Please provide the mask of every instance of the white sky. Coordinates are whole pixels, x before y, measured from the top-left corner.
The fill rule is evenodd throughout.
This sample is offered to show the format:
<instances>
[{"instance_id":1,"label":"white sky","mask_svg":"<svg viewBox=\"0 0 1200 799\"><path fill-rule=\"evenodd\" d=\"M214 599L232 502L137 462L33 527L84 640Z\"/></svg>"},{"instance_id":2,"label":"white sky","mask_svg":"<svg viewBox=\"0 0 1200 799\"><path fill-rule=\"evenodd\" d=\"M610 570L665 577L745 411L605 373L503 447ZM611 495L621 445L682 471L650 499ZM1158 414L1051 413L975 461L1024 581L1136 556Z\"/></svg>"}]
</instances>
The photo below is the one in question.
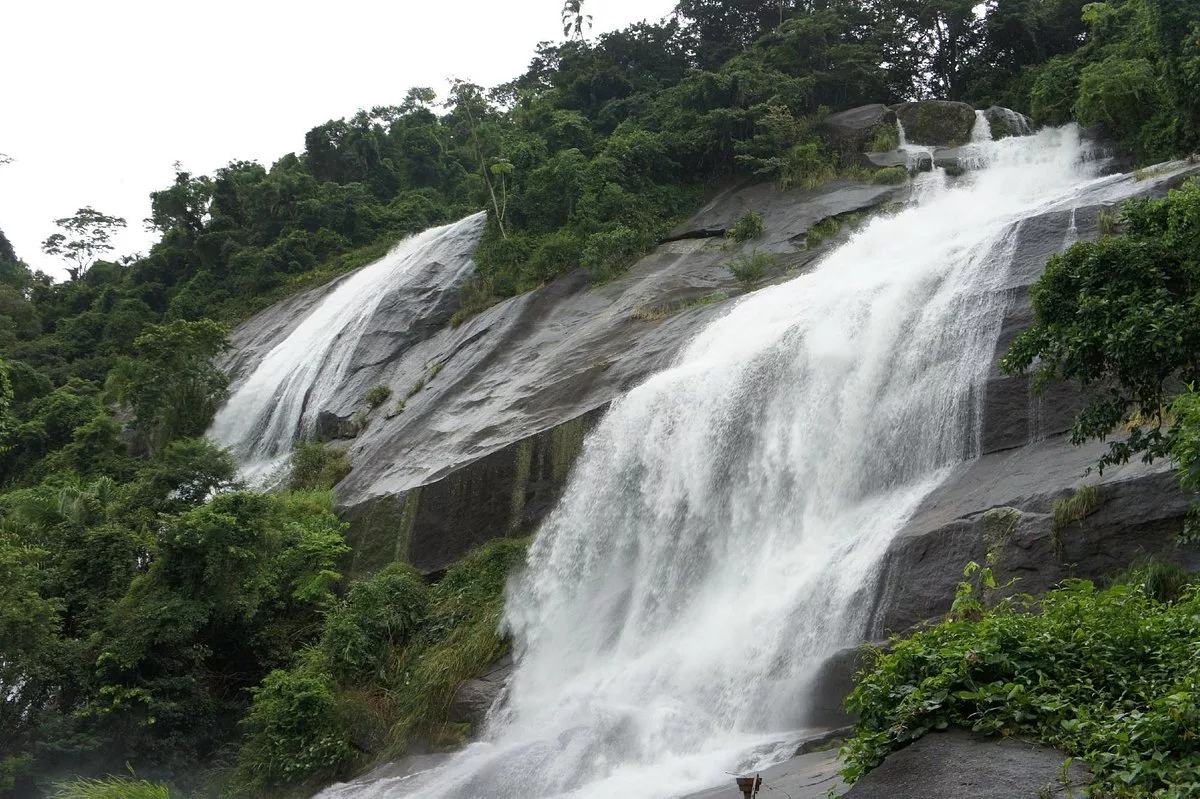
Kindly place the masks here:
<instances>
[{"instance_id":1,"label":"white sky","mask_svg":"<svg viewBox=\"0 0 1200 799\"><path fill-rule=\"evenodd\" d=\"M378 105L398 104L410 86L430 86L443 95L450 77L460 77L490 87L523 73L539 41L562 40L561 0L460 0L456 2L257 0L9 0L2 16L3 44L0 48L0 151L17 160L0 168L0 226L24 261L60 278L66 275L60 260L42 255L39 244L54 231L53 221L87 205L128 220L128 229L115 239L113 257L147 251L152 240L140 221L149 215L149 192L170 186L175 161L194 173L209 173L233 160L256 160L268 165L283 154L302 151L304 134L315 125ZM595 18L591 36L647 18L656 20L671 12L675 0L587 0L585 10Z\"/></svg>"}]
</instances>

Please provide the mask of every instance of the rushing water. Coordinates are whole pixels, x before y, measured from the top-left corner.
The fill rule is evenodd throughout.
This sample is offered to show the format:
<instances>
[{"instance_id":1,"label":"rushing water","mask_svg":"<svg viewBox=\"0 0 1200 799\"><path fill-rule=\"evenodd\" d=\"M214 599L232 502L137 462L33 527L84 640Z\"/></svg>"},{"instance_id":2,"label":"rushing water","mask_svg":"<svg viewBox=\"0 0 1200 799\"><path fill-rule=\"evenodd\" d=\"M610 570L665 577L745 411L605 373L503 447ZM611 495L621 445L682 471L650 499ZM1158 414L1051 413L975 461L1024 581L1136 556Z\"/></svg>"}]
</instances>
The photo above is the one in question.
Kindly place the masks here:
<instances>
[{"instance_id":1,"label":"rushing water","mask_svg":"<svg viewBox=\"0 0 1200 799\"><path fill-rule=\"evenodd\" d=\"M879 562L892 536L953 465L975 454L980 416L978 402L1009 295L1003 288L1020 220L1045 210L1072 207L1073 198L1092 182L1073 128L995 142L976 141L986 168L950 185L939 170L927 175L907 210L875 219L811 273L748 295L696 337L673 365L618 400L588 439L566 494L535 538L526 572L510 585L505 621L516 642L518 662L503 708L493 712L486 737L441 767L411 777L333 786L322 797L640 797L670 797L720 783L734 770L757 767L784 755L804 724L806 687L823 659L864 636Z\"/></svg>"},{"instance_id":2,"label":"rushing water","mask_svg":"<svg viewBox=\"0 0 1200 799\"><path fill-rule=\"evenodd\" d=\"M289 452L295 438L311 432L321 411L329 408L346 385L360 342L383 298L402 289L428 264L443 264L449 281L460 278L485 218L481 212L449 225L430 229L402 241L384 257L348 277L310 311L306 317L262 359L259 365L237 388L215 417L208 435L222 445L233 447L247 476L265 475Z\"/></svg>"}]
</instances>

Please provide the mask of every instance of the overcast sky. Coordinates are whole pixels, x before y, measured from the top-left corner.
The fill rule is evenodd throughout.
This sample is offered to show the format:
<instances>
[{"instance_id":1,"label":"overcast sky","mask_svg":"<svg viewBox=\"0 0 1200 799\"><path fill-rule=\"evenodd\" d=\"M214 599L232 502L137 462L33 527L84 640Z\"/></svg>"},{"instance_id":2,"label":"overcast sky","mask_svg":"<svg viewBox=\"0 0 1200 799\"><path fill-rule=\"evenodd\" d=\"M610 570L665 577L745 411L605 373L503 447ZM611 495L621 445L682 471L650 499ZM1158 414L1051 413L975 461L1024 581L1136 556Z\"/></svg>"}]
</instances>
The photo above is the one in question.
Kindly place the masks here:
<instances>
[{"instance_id":1,"label":"overcast sky","mask_svg":"<svg viewBox=\"0 0 1200 799\"><path fill-rule=\"evenodd\" d=\"M450 76L493 87L523 72L538 41L562 39L561 0L457 0L453 2L339 0L317 3L301 0L200 0L186 4L169 0L11 0L3 12L4 43L0 48L0 151L17 160L0 168L0 226L27 264L64 277L61 261L42 255L38 244L54 231L53 221L87 205L128 220L129 228L116 239L113 257L147 251L152 240L140 221L149 215L148 192L170 185L176 160L195 173L209 173L233 160L257 160L268 165L286 152L302 152L304 133L317 124L377 105L398 104L410 86L431 86L443 94ZM584 8L595 17L591 35L669 14L675 0L588 0Z\"/></svg>"}]
</instances>

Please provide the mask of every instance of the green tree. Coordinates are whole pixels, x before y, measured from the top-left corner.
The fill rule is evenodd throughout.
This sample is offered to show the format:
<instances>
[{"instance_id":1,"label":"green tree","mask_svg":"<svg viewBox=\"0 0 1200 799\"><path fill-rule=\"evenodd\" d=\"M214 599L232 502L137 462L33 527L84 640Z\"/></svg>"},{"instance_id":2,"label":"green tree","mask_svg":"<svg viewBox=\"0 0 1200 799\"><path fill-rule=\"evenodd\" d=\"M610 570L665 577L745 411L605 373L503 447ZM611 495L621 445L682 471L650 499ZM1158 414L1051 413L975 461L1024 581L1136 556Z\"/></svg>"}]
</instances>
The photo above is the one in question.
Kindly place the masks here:
<instances>
[{"instance_id":1,"label":"green tree","mask_svg":"<svg viewBox=\"0 0 1200 799\"><path fill-rule=\"evenodd\" d=\"M152 327L136 339L134 346L136 357L122 360L109 377L108 391L114 399L128 404L136 416L132 426L140 445L147 452L156 453L175 438L202 436L227 391L228 379L213 363L213 358L229 348L226 328L209 319L192 322L180 320Z\"/></svg>"},{"instance_id":2,"label":"green tree","mask_svg":"<svg viewBox=\"0 0 1200 799\"><path fill-rule=\"evenodd\" d=\"M47 254L61 257L74 265L67 268L72 280L77 280L91 267L97 257L112 250L111 238L118 230L127 226L123 218L106 215L89 206L78 210L73 216L58 219L53 223L64 231L50 235L42 244L42 250Z\"/></svg>"},{"instance_id":3,"label":"green tree","mask_svg":"<svg viewBox=\"0 0 1200 799\"><path fill-rule=\"evenodd\" d=\"M563 35L583 39L583 29L585 24L590 28L592 24L592 16L583 14L583 0L566 0L562 10Z\"/></svg>"},{"instance_id":4,"label":"green tree","mask_svg":"<svg viewBox=\"0 0 1200 799\"><path fill-rule=\"evenodd\" d=\"M7 444L10 432L14 424L11 409L14 394L9 375L9 366L4 360L0 358L0 456L10 448Z\"/></svg>"},{"instance_id":5,"label":"green tree","mask_svg":"<svg viewBox=\"0 0 1200 799\"><path fill-rule=\"evenodd\" d=\"M1112 441L1099 467L1122 463L1139 452L1148 460L1167 455L1179 425L1164 410L1179 386L1200 384L1200 199L1200 182L1193 179L1161 200L1134 200L1126 204L1123 216L1127 226L1125 235L1080 243L1050 261L1031 294L1036 316L1035 325L1018 336L1000 365L1009 374L1035 369L1035 386L1042 387L1051 379L1076 381L1091 399L1075 420L1070 436L1075 443L1107 438L1120 429L1130 430L1127 437Z\"/></svg>"}]
</instances>

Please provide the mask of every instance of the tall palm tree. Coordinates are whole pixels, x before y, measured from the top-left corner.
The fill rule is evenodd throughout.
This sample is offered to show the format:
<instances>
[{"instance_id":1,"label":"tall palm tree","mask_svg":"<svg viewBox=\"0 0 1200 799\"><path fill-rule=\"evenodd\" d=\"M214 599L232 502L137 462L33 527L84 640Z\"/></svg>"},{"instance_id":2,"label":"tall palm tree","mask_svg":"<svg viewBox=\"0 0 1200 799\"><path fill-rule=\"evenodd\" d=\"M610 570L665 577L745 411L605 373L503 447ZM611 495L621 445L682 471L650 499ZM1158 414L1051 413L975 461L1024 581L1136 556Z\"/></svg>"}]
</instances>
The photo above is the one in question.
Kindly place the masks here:
<instances>
[{"instance_id":1,"label":"tall palm tree","mask_svg":"<svg viewBox=\"0 0 1200 799\"><path fill-rule=\"evenodd\" d=\"M589 30L592 26L592 16L583 14L582 8L584 0L565 0L562 12L562 20L564 27L564 36L584 39L583 30L585 22Z\"/></svg>"}]
</instances>

